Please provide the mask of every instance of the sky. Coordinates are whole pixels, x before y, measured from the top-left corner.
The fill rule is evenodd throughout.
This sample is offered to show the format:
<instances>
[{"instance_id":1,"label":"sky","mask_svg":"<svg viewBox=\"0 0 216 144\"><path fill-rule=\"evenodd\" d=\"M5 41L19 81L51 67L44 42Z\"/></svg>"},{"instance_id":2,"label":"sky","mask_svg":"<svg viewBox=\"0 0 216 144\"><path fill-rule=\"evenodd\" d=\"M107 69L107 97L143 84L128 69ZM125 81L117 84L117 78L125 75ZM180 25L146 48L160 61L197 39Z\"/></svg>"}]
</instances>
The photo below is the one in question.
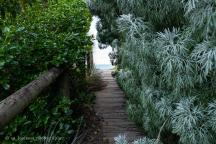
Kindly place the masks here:
<instances>
[{"instance_id":1,"label":"sky","mask_svg":"<svg viewBox=\"0 0 216 144\"><path fill-rule=\"evenodd\" d=\"M106 64L111 64L110 61L108 54L112 51L112 49L109 45L109 47L105 49L100 50L102 49L99 49L98 45L98 41L97 40L93 40L94 45L93 48L93 52L94 64L97 65L104 64L108 65ZM88 35L93 35L94 37L95 38L96 38L97 32L96 28L96 24L99 20L99 18L94 16L93 19L92 23L91 24L90 31L89 29Z\"/></svg>"}]
</instances>

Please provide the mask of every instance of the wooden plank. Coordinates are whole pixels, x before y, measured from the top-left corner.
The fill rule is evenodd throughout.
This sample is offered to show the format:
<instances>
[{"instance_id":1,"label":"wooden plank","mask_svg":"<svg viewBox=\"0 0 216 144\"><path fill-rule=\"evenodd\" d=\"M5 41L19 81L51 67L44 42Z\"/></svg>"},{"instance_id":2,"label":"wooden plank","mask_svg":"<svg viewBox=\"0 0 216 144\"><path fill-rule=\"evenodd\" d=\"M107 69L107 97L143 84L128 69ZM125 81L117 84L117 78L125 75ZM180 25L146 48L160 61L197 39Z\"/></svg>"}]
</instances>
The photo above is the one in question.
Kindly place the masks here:
<instances>
[{"instance_id":1,"label":"wooden plank","mask_svg":"<svg viewBox=\"0 0 216 144\"><path fill-rule=\"evenodd\" d=\"M102 80L107 84L105 88L104 89L100 91L95 93L96 97L96 100L94 108L95 108L96 112L103 120L102 124L102 128L104 144L113 144L114 142L114 137L118 136L120 134L126 134L129 140L133 139L140 138L143 134L136 126L134 122L129 121L129 119L125 111L126 111L126 100L124 94L119 87L115 81L115 79L111 76L111 72L112 71L108 70L106 71L102 71L101 74Z\"/></svg>"}]
</instances>

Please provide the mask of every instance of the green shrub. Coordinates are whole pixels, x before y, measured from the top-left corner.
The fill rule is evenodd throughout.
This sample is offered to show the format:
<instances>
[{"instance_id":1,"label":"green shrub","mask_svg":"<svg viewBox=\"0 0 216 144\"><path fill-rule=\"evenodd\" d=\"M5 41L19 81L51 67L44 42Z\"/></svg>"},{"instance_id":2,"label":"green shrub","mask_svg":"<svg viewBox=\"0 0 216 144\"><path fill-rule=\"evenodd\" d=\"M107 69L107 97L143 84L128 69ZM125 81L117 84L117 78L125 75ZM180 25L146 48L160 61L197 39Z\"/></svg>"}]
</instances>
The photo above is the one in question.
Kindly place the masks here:
<instances>
[{"instance_id":1,"label":"green shrub","mask_svg":"<svg viewBox=\"0 0 216 144\"><path fill-rule=\"evenodd\" d=\"M128 97L128 111L131 118L148 131L149 136L153 137L157 137L160 129L165 122L162 133L162 139L167 143L176 143L178 142L166 140L166 136L175 138L179 143L188 144L202 144L215 143L214 137L216 136L216 132L212 124L215 124L215 116L216 82L216 45L215 41L216 13L216 4L214 0L178 0L174 1L170 0L153 0L149 1L141 0L118 0L114 1L102 0L89 0L89 6L92 12L99 15L102 21L98 24L99 36L101 42L110 44L117 50L118 66L119 70L118 81ZM113 42L109 42L111 38Z\"/></svg>"},{"instance_id":2,"label":"green shrub","mask_svg":"<svg viewBox=\"0 0 216 144\"><path fill-rule=\"evenodd\" d=\"M155 139L151 139L144 137L145 138L141 138L133 141L132 144L163 144L161 142ZM119 135L119 136L114 138L115 142L115 144L130 144L130 141L129 143L126 137L126 135Z\"/></svg>"},{"instance_id":3,"label":"green shrub","mask_svg":"<svg viewBox=\"0 0 216 144\"><path fill-rule=\"evenodd\" d=\"M82 100L86 97L93 98L91 95L83 94L78 96L76 99L72 100L70 98L59 95L59 96L54 95L49 93L48 95L42 95L27 108L25 109L23 113L18 115L13 121L0 132L0 143L7 144L33 144L44 143L42 144L68 143L72 141L76 136L80 134L81 128L85 127L85 120L81 114L77 114L76 110L79 111L79 107L83 104L87 104L92 103L92 101Z\"/></svg>"},{"instance_id":4,"label":"green shrub","mask_svg":"<svg viewBox=\"0 0 216 144\"><path fill-rule=\"evenodd\" d=\"M63 97L58 97L58 99L50 105L50 103L46 102L49 100L47 96L44 96L39 98L32 104L31 104L25 113L17 116L15 120L7 126L1 134L1 143L12 143L16 144L33 143L42 143L46 141L52 137L53 138L52 142L57 142L62 143L66 141L76 132L75 130L78 120L72 117L73 112L70 108L71 102L69 98Z\"/></svg>"},{"instance_id":5,"label":"green shrub","mask_svg":"<svg viewBox=\"0 0 216 144\"><path fill-rule=\"evenodd\" d=\"M53 67L60 67L64 69L72 69L76 63L77 69L84 70L85 68L85 56L88 51L91 50L91 45L90 38L86 34L90 26L91 16L84 2L77 0L63 0L56 2L51 0L47 8L37 3L31 7L27 7L26 11L20 15L14 20L9 19L1 20L2 25L1 29L2 33L0 36L0 96L9 94L13 92L29 82L39 75L41 73Z\"/></svg>"},{"instance_id":6,"label":"green shrub","mask_svg":"<svg viewBox=\"0 0 216 144\"><path fill-rule=\"evenodd\" d=\"M92 102L94 96L86 94L85 87L85 81L83 81L83 74L85 74L85 65L86 55L91 49L91 42L90 37L87 36L91 20L91 15L84 2L79 0L62 0L58 1L54 0L49 0L48 5L44 6L39 2L35 1L34 5L25 7L25 11L16 16L16 18L6 17L4 19L0 18L0 100L19 89L23 86L35 79L39 75L53 67L57 67L62 69L69 73L69 82L73 79L79 83L77 85L73 84L73 94L77 98L72 99L59 95L59 85L54 84L44 91L37 100L36 100L20 114L7 126L0 132L0 143L8 144L51 143L65 143L71 141L72 138L76 137L77 130L84 122L82 114L77 113L81 105Z\"/></svg>"}]
</instances>

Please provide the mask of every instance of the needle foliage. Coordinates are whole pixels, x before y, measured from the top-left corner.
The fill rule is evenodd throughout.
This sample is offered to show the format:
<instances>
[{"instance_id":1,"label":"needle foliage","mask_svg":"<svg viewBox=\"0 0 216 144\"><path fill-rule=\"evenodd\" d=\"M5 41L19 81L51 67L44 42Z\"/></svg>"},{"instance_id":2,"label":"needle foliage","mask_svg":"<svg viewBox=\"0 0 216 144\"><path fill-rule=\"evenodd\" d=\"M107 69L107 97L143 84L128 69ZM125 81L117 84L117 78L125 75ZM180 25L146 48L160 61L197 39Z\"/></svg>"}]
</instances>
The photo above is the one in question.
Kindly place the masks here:
<instances>
[{"instance_id":1,"label":"needle foliage","mask_svg":"<svg viewBox=\"0 0 216 144\"><path fill-rule=\"evenodd\" d=\"M158 137L162 126L161 140L167 143L171 141L166 140L167 135L176 139L170 143L195 144L214 144L215 140L213 139L216 135L215 127L216 95L216 1L212 0L153 0L149 1L145 0L90 0L89 5L90 9L101 18L98 36L102 42L111 44L116 50L118 55L117 57L119 71L118 76L118 82L126 93L128 98L128 112L132 119L147 131L149 136L154 138ZM111 38L115 43L110 42Z\"/></svg>"}]
</instances>

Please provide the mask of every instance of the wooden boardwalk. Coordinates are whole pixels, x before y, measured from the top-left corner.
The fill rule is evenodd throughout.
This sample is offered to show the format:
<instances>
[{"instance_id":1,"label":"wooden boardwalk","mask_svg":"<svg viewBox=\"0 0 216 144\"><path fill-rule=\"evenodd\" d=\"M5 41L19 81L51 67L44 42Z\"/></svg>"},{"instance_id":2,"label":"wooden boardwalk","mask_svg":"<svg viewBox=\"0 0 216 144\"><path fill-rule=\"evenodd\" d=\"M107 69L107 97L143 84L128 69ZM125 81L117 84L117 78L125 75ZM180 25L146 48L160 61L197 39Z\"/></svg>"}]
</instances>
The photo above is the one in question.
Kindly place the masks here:
<instances>
[{"instance_id":1,"label":"wooden boardwalk","mask_svg":"<svg viewBox=\"0 0 216 144\"><path fill-rule=\"evenodd\" d=\"M102 78L103 81L107 84L105 88L102 90L95 93L96 94L96 98L95 109L97 114L101 117L103 122L102 127L103 144L113 144L114 142L114 137L118 136L120 134L125 134L129 140L133 139L140 138L142 134L141 133L133 122L129 121L128 117L125 111L126 110L125 106L126 102L124 94L120 88L118 86L115 80L111 75L111 71L109 70L103 70L101 74Z\"/></svg>"}]
</instances>

